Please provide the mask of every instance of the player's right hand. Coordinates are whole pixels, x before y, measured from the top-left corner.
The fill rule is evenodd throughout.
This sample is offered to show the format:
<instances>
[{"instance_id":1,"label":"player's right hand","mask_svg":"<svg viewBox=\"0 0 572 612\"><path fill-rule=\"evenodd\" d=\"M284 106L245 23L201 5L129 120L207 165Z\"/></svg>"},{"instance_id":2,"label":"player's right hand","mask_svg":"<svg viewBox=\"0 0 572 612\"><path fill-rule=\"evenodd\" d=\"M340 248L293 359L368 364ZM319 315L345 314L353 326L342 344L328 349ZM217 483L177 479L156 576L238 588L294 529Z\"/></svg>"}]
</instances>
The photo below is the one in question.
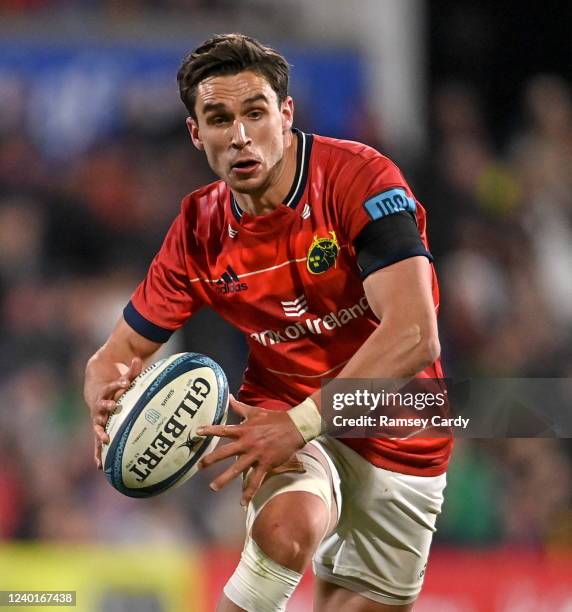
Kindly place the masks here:
<instances>
[{"instance_id":1,"label":"player's right hand","mask_svg":"<svg viewBox=\"0 0 572 612\"><path fill-rule=\"evenodd\" d=\"M99 384L94 387L85 390L85 401L89 407L94 435L94 457L97 469L102 469L102 463L101 456L102 444L109 444L109 437L105 430L106 425L110 415L116 408L116 402L129 386L134 379L141 373L142 367L142 360L137 357L133 358L127 371L118 378L112 381Z\"/></svg>"}]
</instances>

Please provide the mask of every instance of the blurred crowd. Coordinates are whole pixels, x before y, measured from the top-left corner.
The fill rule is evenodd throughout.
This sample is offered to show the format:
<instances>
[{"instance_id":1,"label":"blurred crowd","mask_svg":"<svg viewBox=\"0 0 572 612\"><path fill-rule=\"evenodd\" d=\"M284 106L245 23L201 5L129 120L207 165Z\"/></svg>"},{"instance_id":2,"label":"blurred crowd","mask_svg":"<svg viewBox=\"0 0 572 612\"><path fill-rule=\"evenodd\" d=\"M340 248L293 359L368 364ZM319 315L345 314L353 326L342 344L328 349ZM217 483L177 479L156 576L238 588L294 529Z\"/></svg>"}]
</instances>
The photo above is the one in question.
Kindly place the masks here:
<instances>
[{"instance_id":1,"label":"blurred crowd","mask_svg":"<svg viewBox=\"0 0 572 612\"><path fill-rule=\"evenodd\" d=\"M19 123L17 112L0 119L0 539L37 539L49 541L163 541L187 545L222 544L239 546L244 523L236 484L214 495L208 488L209 474L201 474L177 490L150 500L131 500L116 493L94 467L90 426L81 393L84 363L106 337L158 247L183 195L213 178L203 158L189 144L182 109L154 131L134 124L69 159L49 157ZM440 325L444 365L448 374L463 377L572 377L572 99L570 84L555 76L539 75L525 83L518 117L501 143L494 138L478 93L456 81L434 87L431 142L426 155L401 165L428 214L430 241L442 287ZM541 549L572 546L572 447L569 440L539 439L459 440L451 466L445 510L439 524L438 541L451 543L532 545ZM198 350L222 362L235 391L246 359L244 341L211 313L201 312L164 350ZM362 130L382 152L389 154L368 123Z\"/></svg>"},{"instance_id":2,"label":"blurred crowd","mask_svg":"<svg viewBox=\"0 0 572 612\"><path fill-rule=\"evenodd\" d=\"M442 287L440 330L445 370L449 376L461 377L569 378L572 374L572 193L572 93L569 83L554 75L536 75L524 83L520 108L501 143L493 136L479 94L460 82L442 84L435 93L433 108L433 140L430 158L423 161L417 182L429 210L430 238ZM458 440L448 479L448 490L438 538L455 542L531 544L540 547L572 547L572 445L570 440L509 438L494 440Z\"/></svg>"},{"instance_id":3,"label":"blurred crowd","mask_svg":"<svg viewBox=\"0 0 572 612\"><path fill-rule=\"evenodd\" d=\"M201 22L212 20L239 20L241 24L246 24L250 20L257 24L271 24L278 17L286 19L283 24L290 30L294 29L295 25L288 15L289 2L283 2L278 5L269 4L267 0L242 0L238 3L234 0L0 0L0 17L4 15L11 19L15 17L21 19L40 17L44 16L48 19L60 19L69 23L76 20L86 25L85 20L91 18L102 19L108 23L118 25L133 24L133 20L147 20L155 18L170 20L185 19L192 15L193 19Z\"/></svg>"},{"instance_id":4,"label":"blurred crowd","mask_svg":"<svg viewBox=\"0 0 572 612\"><path fill-rule=\"evenodd\" d=\"M90 9L95 10L103 10L110 14L116 13L121 14L151 10L172 11L209 9L209 11L224 8L231 9L233 2L229 0L78 0L2 0L0 10L6 13L19 14L31 13L45 9L52 10L60 10L71 9L83 12Z\"/></svg>"}]
</instances>

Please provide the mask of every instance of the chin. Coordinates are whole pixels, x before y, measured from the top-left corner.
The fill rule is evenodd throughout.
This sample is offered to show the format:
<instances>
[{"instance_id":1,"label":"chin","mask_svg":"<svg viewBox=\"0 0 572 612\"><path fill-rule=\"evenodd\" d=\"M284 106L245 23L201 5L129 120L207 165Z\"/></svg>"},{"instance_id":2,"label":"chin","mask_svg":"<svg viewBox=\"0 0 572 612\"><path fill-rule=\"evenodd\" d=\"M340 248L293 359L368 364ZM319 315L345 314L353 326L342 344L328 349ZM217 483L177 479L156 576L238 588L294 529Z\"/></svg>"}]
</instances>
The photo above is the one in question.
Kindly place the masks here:
<instances>
[{"instance_id":1,"label":"chin","mask_svg":"<svg viewBox=\"0 0 572 612\"><path fill-rule=\"evenodd\" d=\"M235 179L231 180L226 181L231 188L231 189L239 193L248 194L255 194L260 192L264 185L264 180L259 177L254 177L246 179L238 180Z\"/></svg>"}]
</instances>

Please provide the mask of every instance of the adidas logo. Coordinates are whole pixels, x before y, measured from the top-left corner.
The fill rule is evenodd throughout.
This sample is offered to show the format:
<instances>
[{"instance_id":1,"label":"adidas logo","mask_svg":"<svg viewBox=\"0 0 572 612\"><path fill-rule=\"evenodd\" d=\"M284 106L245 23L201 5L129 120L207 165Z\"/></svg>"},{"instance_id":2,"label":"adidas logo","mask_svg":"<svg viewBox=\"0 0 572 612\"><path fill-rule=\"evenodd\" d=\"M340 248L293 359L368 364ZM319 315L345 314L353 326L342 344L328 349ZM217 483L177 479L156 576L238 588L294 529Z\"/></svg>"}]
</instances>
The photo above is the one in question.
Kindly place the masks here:
<instances>
[{"instance_id":1,"label":"adidas logo","mask_svg":"<svg viewBox=\"0 0 572 612\"><path fill-rule=\"evenodd\" d=\"M215 282L216 291L220 294L226 294L237 293L248 289L248 285L244 282L240 282L240 278L235 272L229 264L220 279Z\"/></svg>"},{"instance_id":2,"label":"adidas logo","mask_svg":"<svg viewBox=\"0 0 572 612\"><path fill-rule=\"evenodd\" d=\"M284 312L287 317L298 317L307 312L307 300L304 294L303 294L292 301L281 301Z\"/></svg>"},{"instance_id":3,"label":"adidas logo","mask_svg":"<svg viewBox=\"0 0 572 612\"><path fill-rule=\"evenodd\" d=\"M238 230L232 228L232 227L229 223L228 226L228 234L230 238L235 238L238 234Z\"/></svg>"},{"instance_id":4,"label":"adidas logo","mask_svg":"<svg viewBox=\"0 0 572 612\"><path fill-rule=\"evenodd\" d=\"M301 215L303 219L306 219L310 217L311 213L311 208L309 204L307 202L304 207Z\"/></svg>"}]
</instances>

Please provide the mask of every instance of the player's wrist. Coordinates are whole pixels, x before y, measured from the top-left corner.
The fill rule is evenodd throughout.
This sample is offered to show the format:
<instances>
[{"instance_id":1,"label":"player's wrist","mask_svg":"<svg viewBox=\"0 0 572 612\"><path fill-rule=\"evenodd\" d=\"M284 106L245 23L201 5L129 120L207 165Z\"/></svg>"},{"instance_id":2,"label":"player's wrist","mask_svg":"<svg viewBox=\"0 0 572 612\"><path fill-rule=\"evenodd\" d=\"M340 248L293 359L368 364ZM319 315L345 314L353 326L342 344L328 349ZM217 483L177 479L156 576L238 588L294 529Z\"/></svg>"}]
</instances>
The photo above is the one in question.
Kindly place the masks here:
<instances>
[{"instance_id":1,"label":"player's wrist","mask_svg":"<svg viewBox=\"0 0 572 612\"><path fill-rule=\"evenodd\" d=\"M316 403L309 397L296 406L290 409L286 413L291 419L306 443L309 442L323 433L323 423L321 414L317 407Z\"/></svg>"}]
</instances>

